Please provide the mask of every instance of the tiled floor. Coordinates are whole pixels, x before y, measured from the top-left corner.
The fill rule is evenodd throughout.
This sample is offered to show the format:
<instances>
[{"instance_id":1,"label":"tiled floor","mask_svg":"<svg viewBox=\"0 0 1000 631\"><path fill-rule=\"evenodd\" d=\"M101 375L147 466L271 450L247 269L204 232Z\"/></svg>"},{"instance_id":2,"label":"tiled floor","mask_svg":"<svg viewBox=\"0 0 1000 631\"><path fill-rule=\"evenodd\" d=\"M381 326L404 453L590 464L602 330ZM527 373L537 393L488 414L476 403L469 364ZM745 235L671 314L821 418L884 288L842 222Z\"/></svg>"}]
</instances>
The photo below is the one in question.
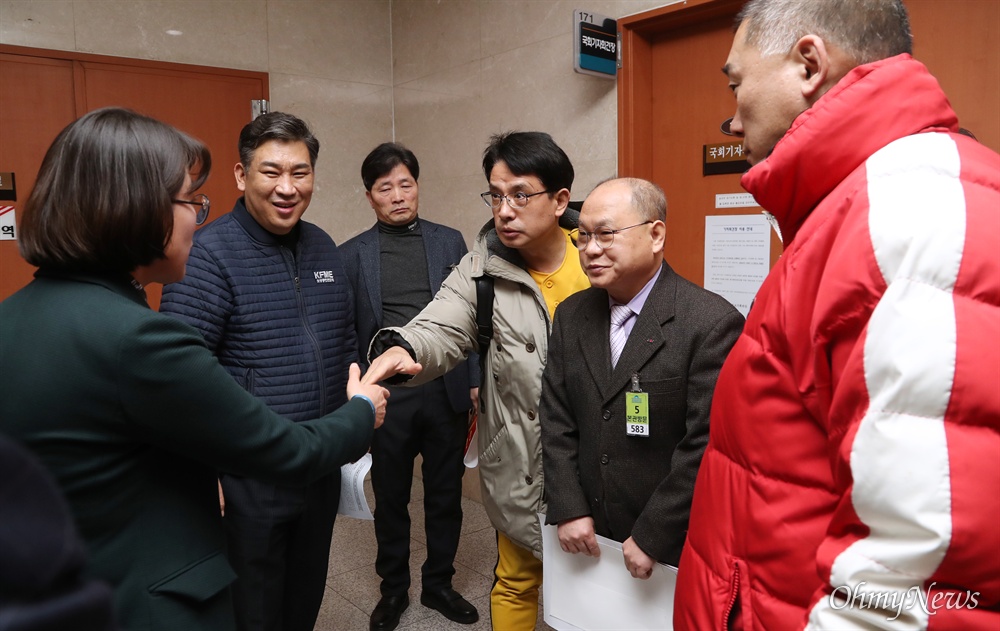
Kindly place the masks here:
<instances>
[{"instance_id":1,"label":"tiled floor","mask_svg":"<svg viewBox=\"0 0 1000 631\"><path fill-rule=\"evenodd\" d=\"M496 536L481 504L463 497L463 519L462 534L455 562L456 571L452 586L479 610L481 620L473 625L462 625L449 621L436 611L420 605L420 567L426 557L426 543L423 524L423 490L421 481L415 477L410 506L411 523L411 572L410 605L403 614L398 629L402 631L489 631L489 596L496 559ZM326 593L315 631L367 631L371 612L379 599L379 579L375 571L376 545L373 522L339 517L334 528ZM540 607L536 631L552 631L543 621ZM375 507L369 479L365 484L369 505Z\"/></svg>"}]
</instances>

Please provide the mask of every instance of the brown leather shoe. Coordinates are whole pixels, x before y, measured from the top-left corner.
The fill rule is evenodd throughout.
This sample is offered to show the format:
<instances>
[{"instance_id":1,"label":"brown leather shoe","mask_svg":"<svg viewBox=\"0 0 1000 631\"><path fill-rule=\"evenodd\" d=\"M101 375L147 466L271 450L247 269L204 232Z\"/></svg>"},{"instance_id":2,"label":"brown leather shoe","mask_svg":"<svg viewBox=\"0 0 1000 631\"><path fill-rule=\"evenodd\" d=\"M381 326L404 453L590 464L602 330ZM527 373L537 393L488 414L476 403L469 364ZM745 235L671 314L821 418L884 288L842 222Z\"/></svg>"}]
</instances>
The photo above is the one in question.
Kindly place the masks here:
<instances>
[{"instance_id":1,"label":"brown leather shoe","mask_svg":"<svg viewBox=\"0 0 1000 631\"><path fill-rule=\"evenodd\" d=\"M399 595L388 595L382 597L370 616L370 631L392 631L398 626L402 612L409 606L408 595L404 593Z\"/></svg>"},{"instance_id":2,"label":"brown leather shoe","mask_svg":"<svg viewBox=\"0 0 1000 631\"><path fill-rule=\"evenodd\" d=\"M478 621L479 615L475 607L452 588L446 588L437 590L422 590L420 601L422 605L436 610L450 620L463 624L472 624Z\"/></svg>"}]
</instances>

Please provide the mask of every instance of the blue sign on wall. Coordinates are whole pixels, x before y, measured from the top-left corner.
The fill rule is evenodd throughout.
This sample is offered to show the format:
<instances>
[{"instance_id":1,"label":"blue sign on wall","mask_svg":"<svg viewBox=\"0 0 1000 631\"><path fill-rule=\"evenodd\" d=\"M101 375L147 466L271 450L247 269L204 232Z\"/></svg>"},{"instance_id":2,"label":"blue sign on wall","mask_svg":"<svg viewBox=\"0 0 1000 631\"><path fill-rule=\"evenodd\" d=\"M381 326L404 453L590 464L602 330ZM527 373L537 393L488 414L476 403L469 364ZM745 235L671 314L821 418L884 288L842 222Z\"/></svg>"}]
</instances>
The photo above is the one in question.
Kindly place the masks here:
<instances>
[{"instance_id":1,"label":"blue sign on wall","mask_svg":"<svg viewBox=\"0 0 1000 631\"><path fill-rule=\"evenodd\" d=\"M574 68L577 72L612 78L616 76L618 47L617 28L617 21L602 15L577 10L573 12L574 27Z\"/></svg>"}]
</instances>

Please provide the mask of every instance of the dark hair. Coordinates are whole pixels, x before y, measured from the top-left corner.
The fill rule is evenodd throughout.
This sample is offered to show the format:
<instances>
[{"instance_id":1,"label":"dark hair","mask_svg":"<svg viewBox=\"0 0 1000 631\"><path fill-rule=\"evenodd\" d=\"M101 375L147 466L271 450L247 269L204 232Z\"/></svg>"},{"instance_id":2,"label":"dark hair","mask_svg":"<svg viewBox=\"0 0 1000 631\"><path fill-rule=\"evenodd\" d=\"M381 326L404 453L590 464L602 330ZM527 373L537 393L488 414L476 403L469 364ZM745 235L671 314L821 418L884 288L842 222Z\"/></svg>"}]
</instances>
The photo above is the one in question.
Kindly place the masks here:
<instances>
[{"instance_id":1,"label":"dark hair","mask_svg":"<svg viewBox=\"0 0 1000 631\"><path fill-rule=\"evenodd\" d=\"M268 141L275 140L286 142L303 142L308 148L311 166L315 167L320 145L318 140L303 120L293 115L282 112L270 112L261 115L242 128L239 138L238 147L240 159L244 169L249 169L253 159L256 149Z\"/></svg>"},{"instance_id":2,"label":"dark hair","mask_svg":"<svg viewBox=\"0 0 1000 631\"><path fill-rule=\"evenodd\" d=\"M22 256L32 265L52 269L128 272L162 258L173 229L173 199L181 191L186 173L198 168L198 175L192 175L193 190L198 188L208 176L211 166L210 152L202 143L158 120L121 108L104 108L87 113L61 131L45 155L34 187L26 202L20 225L19 245Z\"/></svg>"},{"instance_id":3,"label":"dark hair","mask_svg":"<svg viewBox=\"0 0 1000 631\"><path fill-rule=\"evenodd\" d=\"M419 177L419 164L413 152L401 144L387 142L379 145L368 154L362 163L361 172L362 179L366 190L370 191L377 179L386 175L397 166L401 164L407 168L415 182Z\"/></svg>"},{"instance_id":4,"label":"dark hair","mask_svg":"<svg viewBox=\"0 0 1000 631\"><path fill-rule=\"evenodd\" d=\"M787 53L801 37L814 33L828 43L839 46L858 66L904 53L912 53L912 38L907 11L901 0L750 0L736 16L736 28L745 23L745 43L760 51L762 56Z\"/></svg>"},{"instance_id":5,"label":"dark hair","mask_svg":"<svg viewBox=\"0 0 1000 631\"><path fill-rule=\"evenodd\" d=\"M566 153L557 145L549 134L542 132L505 132L492 136L483 156L483 170L488 181L496 163L502 161L513 174L520 176L535 175L546 189L554 193L564 188L571 189L574 178L574 169Z\"/></svg>"}]
</instances>

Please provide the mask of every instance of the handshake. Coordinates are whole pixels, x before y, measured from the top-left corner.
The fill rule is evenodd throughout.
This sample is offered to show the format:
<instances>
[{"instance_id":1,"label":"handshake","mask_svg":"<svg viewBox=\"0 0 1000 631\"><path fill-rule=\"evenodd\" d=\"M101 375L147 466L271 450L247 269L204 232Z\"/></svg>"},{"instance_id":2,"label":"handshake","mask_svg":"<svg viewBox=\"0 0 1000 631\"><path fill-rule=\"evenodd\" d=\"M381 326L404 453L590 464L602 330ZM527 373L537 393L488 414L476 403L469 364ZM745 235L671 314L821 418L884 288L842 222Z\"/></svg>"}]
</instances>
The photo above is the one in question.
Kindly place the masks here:
<instances>
[{"instance_id":1,"label":"handshake","mask_svg":"<svg viewBox=\"0 0 1000 631\"><path fill-rule=\"evenodd\" d=\"M422 366L414 360L404 348L393 345L371 363L366 373L362 377L358 364L351 364L347 389L348 400L357 395L365 396L373 404L375 411L375 428L380 427L384 421L386 404L390 394L388 390L378 384L383 380L398 374L414 375L420 372Z\"/></svg>"}]
</instances>

